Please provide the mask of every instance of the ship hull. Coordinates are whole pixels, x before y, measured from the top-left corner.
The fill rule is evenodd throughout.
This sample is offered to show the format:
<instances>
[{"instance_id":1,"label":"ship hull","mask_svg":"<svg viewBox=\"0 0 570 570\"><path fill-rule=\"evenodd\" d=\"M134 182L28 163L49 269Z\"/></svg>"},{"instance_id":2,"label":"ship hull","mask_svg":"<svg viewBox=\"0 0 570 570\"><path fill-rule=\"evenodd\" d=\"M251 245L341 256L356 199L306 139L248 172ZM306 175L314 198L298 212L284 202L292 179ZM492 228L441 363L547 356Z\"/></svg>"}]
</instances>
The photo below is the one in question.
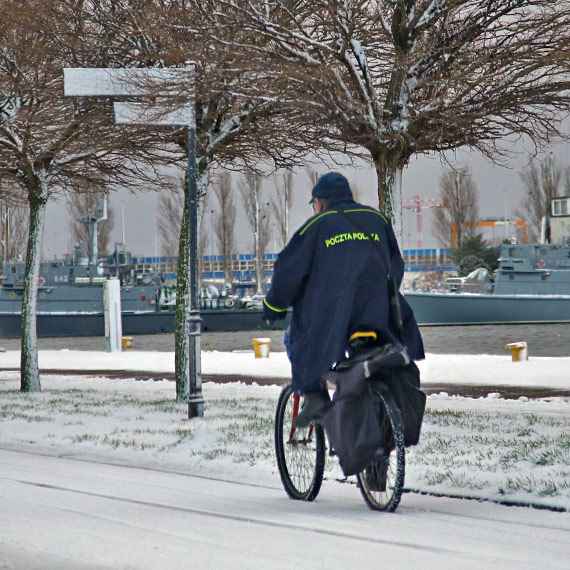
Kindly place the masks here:
<instances>
[{"instance_id":1,"label":"ship hull","mask_svg":"<svg viewBox=\"0 0 570 570\"><path fill-rule=\"evenodd\" d=\"M37 314L37 336L45 338L53 337L104 336L105 332L103 314L76 314ZM285 329L289 324L290 316L270 326L263 321L263 310L254 309L246 310L209 310L201 312L202 322L202 332L225 332L247 330ZM155 334L174 332L174 311L158 311L142 313L122 313L122 329L123 335ZM21 315L16 313L10 314L0 314L0 338L19 338L21 334Z\"/></svg>"},{"instance_id":2,"label":"ship hull","mask_svg":"<svg viewBox=\"0 0 570 570\"><path fill-rule=\"evenodd\" d=\"M570 296L542 296L475 294L448 294L409 292L404 295L414 312L415 317L419 325L462 325L479 324L558 323L570 322Z\"/></svg>"}]
</instances>

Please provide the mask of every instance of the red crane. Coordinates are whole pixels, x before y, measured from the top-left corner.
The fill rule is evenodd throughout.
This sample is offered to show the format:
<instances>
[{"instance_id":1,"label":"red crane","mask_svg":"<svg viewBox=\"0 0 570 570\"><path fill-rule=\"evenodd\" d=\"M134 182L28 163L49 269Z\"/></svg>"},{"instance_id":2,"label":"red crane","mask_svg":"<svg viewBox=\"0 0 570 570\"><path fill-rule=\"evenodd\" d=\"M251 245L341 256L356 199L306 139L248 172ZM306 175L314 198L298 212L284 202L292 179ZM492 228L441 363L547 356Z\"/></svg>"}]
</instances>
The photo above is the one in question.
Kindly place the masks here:
<instances>
[{"instance_id":1,"label":"red crane","mask_svg":"<svg viewBox=\"0 0 570 570\"><path fill-rule=\"evenodd\" d=\"M445 206L437 199L422 198L416 195L410 199L403 200L402 207L406 209L410 209L416 212L417 216L417 249L423 249L422 224L422 208L444 208Z\"/></svg>"}]
</instances>

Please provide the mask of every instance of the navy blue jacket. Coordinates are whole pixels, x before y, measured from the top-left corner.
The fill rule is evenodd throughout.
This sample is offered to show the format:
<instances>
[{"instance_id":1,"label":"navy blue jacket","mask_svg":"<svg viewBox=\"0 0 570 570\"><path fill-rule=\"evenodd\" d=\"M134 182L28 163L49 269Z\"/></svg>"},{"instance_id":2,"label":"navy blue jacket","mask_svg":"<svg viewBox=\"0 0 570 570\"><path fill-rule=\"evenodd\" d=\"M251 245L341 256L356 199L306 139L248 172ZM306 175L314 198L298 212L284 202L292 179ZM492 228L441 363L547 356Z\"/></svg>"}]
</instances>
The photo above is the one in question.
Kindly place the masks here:
<instances>
[{"instance_id":1,"label":"navy blue jacket","mask_svg":"<svg viewBox=\"0 0 570 570\"><path fill-rule=\"evenodd\" d=\"M293 236L275 263L272 285L265 299L264 308L266 318L278 318L289 307L293 307L290 338L290 352L294 389L302 393L321 388L323 377L333 364L344 358L348 336L357 330L375 330L397 336L390 324L386 261L391 275L400 286L403 276L404 264L390 223L376 210L348 199L329 204L327 210L310 218ZM404 333L403 340L412 359L424 358L423 344L413 313L404 298L400 295ZM373 248L379 248L382 258Z\"/></svg>"}]
</instances>

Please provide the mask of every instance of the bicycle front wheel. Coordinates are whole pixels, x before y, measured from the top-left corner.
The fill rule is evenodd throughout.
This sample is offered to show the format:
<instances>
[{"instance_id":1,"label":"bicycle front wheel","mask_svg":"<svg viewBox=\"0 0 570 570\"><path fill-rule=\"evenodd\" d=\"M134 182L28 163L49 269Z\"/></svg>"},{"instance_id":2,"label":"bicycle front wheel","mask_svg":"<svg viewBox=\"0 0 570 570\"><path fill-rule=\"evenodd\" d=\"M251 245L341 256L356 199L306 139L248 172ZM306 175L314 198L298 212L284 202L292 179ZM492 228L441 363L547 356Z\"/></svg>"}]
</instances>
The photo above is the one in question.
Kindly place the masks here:
<instances>
[{"instance_id":1,"label":"bicycle front wheel","mask_svg":"<svg viewBox=\"0 0 570 570\"><path fill-rule=\"evenodd\" d=\"M319 425L299 429L293 427L293 420L297 414L301 398L287 385L281 392L276 410L275 425L275 448L278 468L283 486L289 497L293 499L311 501L316 498L320 490L323 478L325 461L325 439L323 427Z\"/></svg>"},{"instance_id":2,"label":"bicycle front wheel","mask_svg":"<svg viewBox=\"0 0 570 570\"><path fill-rule=\"evenodd\" d=\"M373 510L377 510L391 512L395 511L399 504L404 486L405 472L405 445L402 419L400 412L390 393L384 385L378 385L374 389L380 397L380 406L379 417L385 437L386 453L380 461L372 463L363 471L357 475L360 491L367 505Z\"/></svg>"}]
</instances>

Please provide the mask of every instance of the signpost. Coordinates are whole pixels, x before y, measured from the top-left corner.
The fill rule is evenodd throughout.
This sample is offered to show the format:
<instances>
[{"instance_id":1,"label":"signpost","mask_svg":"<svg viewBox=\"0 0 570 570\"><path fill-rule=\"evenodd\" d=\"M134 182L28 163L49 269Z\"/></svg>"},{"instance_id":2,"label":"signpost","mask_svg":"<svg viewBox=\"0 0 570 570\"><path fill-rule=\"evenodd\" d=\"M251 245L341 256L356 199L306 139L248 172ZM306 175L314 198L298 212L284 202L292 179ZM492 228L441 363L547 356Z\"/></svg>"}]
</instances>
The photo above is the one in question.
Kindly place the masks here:
<instances>
[{"instance_id":1,"label":"signpost","mask_svg":"<svg viewBox=\"0 0 570 570\"><path fill-rule=\"evenodd\" d=\"M200 346L201 328L201 320L199 310L198 239L198 202L196 172L196 134L194 105L173 106L171 97L180 94L180 90L185 88L189 92L193 91L194 64L188 64L183 68L153 69L129 68L64 68L64 95L71 97L87 97L138 98L138 100L117 101L113 103L115 123L129 125L182 126L187 128L187 190L189 201L189 228L190 266L189 270L190 300L189 334L191 338L189 353L186 363L188 367L186 378L189 378L188 418L203 417L204 400L202 394ZM154 105L147 104L142 100L145 96L154 98Z\"/></svg>"}]
</instances>

